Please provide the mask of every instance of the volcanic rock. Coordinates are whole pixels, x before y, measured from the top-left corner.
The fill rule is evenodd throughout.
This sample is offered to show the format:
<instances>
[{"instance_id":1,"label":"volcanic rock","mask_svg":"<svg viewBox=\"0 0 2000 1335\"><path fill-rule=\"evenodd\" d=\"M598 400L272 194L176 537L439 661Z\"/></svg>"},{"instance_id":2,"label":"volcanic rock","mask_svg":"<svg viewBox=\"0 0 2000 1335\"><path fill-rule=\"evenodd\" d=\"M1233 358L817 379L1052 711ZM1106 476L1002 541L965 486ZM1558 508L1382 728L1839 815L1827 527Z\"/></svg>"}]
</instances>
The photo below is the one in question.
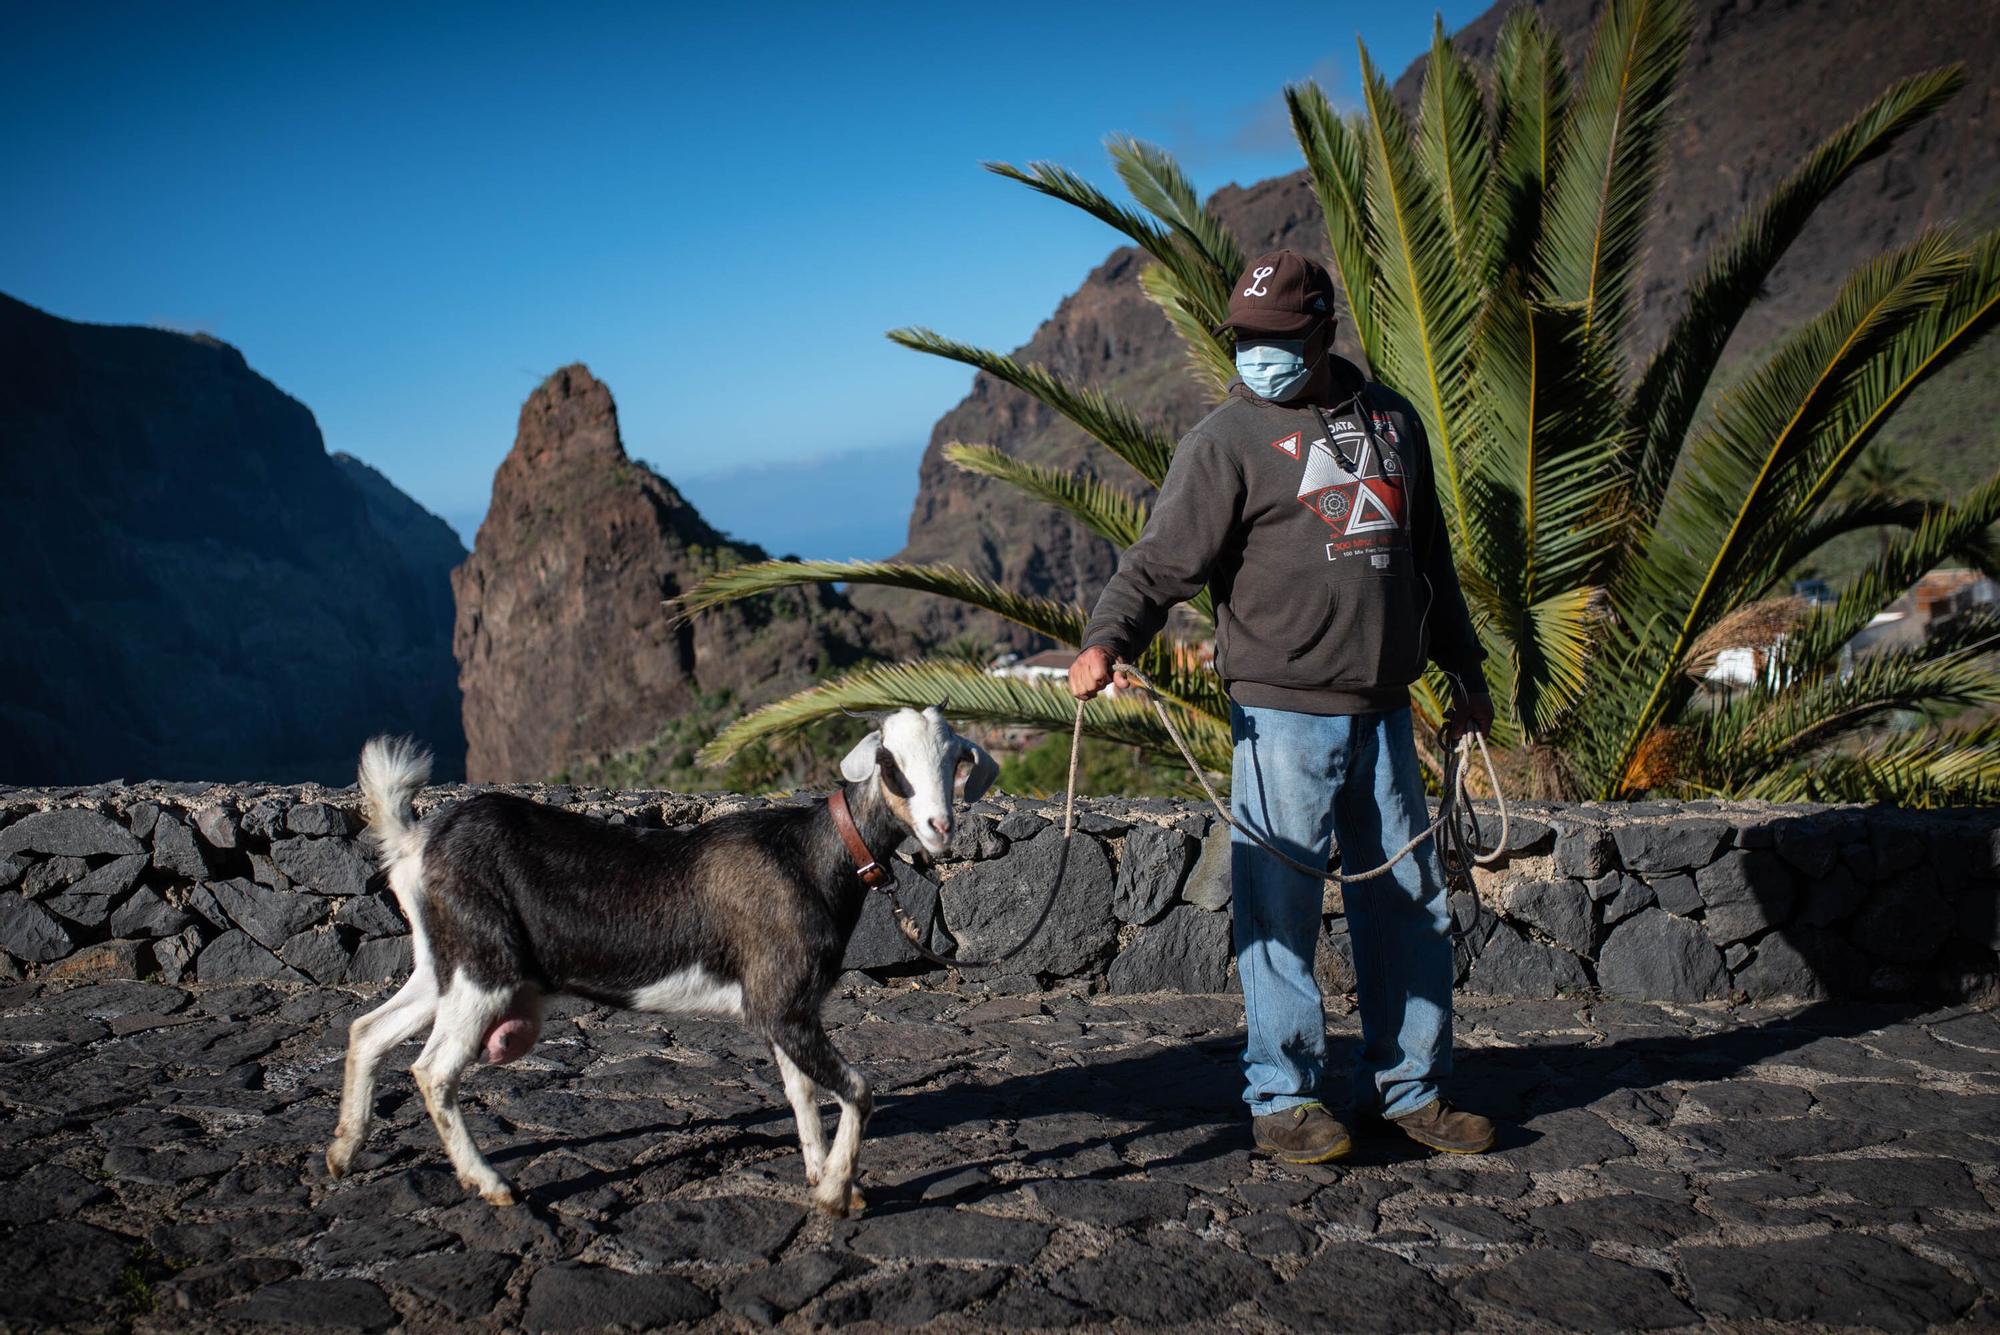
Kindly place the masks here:
<instances>
[{"instance_id":1,"label":"volcanic rock","mask_svg":"<svg viewBox=\"0 0 2000 1335\"><path fill-rule=\"evenodd\" d=\"M73 947L69 934L44 908L20 895L12 893L0 893L0 948L18 959L30 962L49 962L66 956Z\"/></svg>"},{"instance_id":2,"label":"volcanic rock","mask_svg":"<svg viewBox=\"0 0 2000 1335\"><path fill-rule=\"evenodd\" d=\"M971 865L945 883L942 893L946 922L966 958L987 959L1017 944L1035 922L1054 880L1063 844L1060 828L1051 827L1033 839L1015 842L1005 857ZM1093 836L1074 835L1066 873L1042 930L1010 964L1015 969L1069 977L1089 971L1112 947L1116 926L1112 913L1113 870L1104 848Z\"/></svg>"},{"instance_id":3,"label":"volcanic rock","mask_svg":"<svg viewBox=\"0 0 2000 1335\"><path fill-rule=\"evenodd\" d=\"M491 504L468 560L451 575L458 605L454 643L463 691L469 779L479 781L539 780L653 740L669 722L694 712L703 696L726 690L740 707L762 703L809 685L815 674L861 660L882 633L827 585L790 589L679 621L666 603L720 567L765 559L764 550L729 538L709 525L667 480L626 454L610 389L580 364L556 371L526 400L514 446L495 474Z\"/></svg>"},{"instance_id":4,"label":"volcanic rock","mask_svg":"<svg viewBox=\"0 0 2000 1335\"><path fill-rule=\"evenodd\" d=\"M1729 980L1719 952L1707 939L1698 925L1656 909L1644 909L1615 928L1602 947L1597 969L1600 986L1607 995L1620 998L1695 1001L1721 996Z\"/></svg>"},{"instance_id":5,"label":"volcanic rock","mask_svg":"<svg viewBox=\"0 0 2000 1335\"><path fill-rule=\"evenodd\" d=\"M1551 940L1577 954L1589 955L1596 943L1596 929L1591 899L1581 884L1574 880L1518 882L1509 887L1502 900L1507 914L1529 925Z\"/></svg>"},{"instance_id":6,"label":"volcanic rock","mask_svg":"<svg viewBox=\"0 0 2000 1335\"><path fill-rule=\"evenodd\" d=\"M82 926L94 928L102 926L111 914L112 904L135 884L146 862L144 854L132 854L112 859L45 902L45 907L62 918Z\"/></svg>"},{"instance_id":7,"label":"volcanic rock","mask_svg":"<svg viewBox=\"0 0 2000 1335\"><path fill-rule=\"evenodd\" d=\"M1173 902L1198 846L1196 841L1182 831L1148 824L1134 827L1124 841L1113 902L1114 913L1121 921L1143 925L1157 921Z\"/></svg>"},{"instance_id":8,"label":"volcanic rock","mask_svg":"<svg viewBox=\"0 0 2000 1335\"><path fill-rule=\"evenodd\" d=\"M125 828L101 813L80 807L64 807L31 814L0 831L0 854L27 852L74 857L135 854L143 851L143 846ZM19 781L16 776L10 775L10 781Z\"/></svg>"},{"instance_id":9,"label":"volcanic rock","mask_svg":"<svg viewBox=\"0 0 2000 1335\"><path fill-rule=\"evenodd\" d=\"M1527 939L1514 926L1503 922L1496 927L1473 965L1466 983L1466 990L1482 994L1548 998L1575 994L1588 988L1591 982L1580 960L1566 950Z\"/></svg>"},{"instance_id":10,"label":"volcanic rock","mask_svg":"<svg viewBox=\"0 0 2000 1335\"><path fill-rule=\"evenodd\" d=\"M865 900L842 962L843 969L879 969L917 962L922 958L897 926L888 895L871 891ZM955 948L937 913L938 883L900 858L890 858L888 865L894 877L897 896L906 914L917 927L928 950L945 955Z\"/></svg>"},{"instance_id":11,"label":"volcanic rock","mask_svg":"<svg viewBox=\"0 0 2000 1335\"><path fill-rule=\"evenodd\" d=\"M1113 961L1106 977L1111 993L1143 993L1161 991L1210 994L1227 988L1232 926L1228 917L1183 904L1172 909L1156 923L1142 929Z\"/></svg>"},{"instance_id":12,"label":"volcanic rock","mask_svg":"<svg viewBox=\"0 0 2000 1335\"><path fill-rule=\"evenodd\" d=\"M173 815L162 815L156 820L152 838L152 865L181 880L205 880L214 874L215 867L207 851L187 825Z\"/></svg>"},{"instance_id":13,"label":"volcanic rock","mask_svg":"<svg viewBox=\"0 0 2000 1335\"><path fill-rule=\"evenodd\" d=\"M1719 946L1741 941L1786 920L1792 908L1794 893L1792 871L1777 854L1764 850L1734 850L1698 872L1695 879L1706 908L1704 923L1711 939Z\"/></svg>"}]
</instances>

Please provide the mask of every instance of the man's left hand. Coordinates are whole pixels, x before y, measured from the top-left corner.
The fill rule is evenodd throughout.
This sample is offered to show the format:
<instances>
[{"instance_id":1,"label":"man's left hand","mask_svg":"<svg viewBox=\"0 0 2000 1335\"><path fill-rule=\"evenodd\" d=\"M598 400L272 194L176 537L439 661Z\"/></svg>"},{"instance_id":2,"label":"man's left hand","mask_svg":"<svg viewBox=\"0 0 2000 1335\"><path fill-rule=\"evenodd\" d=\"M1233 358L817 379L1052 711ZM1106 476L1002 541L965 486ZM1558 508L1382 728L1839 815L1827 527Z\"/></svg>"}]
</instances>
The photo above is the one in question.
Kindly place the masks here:
<instances>
[{"instance_id":1,"label":"man's left hand","mask_svg":"<svg viewBox=\"0 0 2000 1335\"><path fill-rule=\"evenodd\" d=\"M1470 733L1489 734L1494 720L1494 707L1490 694L1483 690L1463 696L1447 710L1444 721L1444 738L1447 745L1455 745L1461 736Z\"/></svg>"}]
</instances>

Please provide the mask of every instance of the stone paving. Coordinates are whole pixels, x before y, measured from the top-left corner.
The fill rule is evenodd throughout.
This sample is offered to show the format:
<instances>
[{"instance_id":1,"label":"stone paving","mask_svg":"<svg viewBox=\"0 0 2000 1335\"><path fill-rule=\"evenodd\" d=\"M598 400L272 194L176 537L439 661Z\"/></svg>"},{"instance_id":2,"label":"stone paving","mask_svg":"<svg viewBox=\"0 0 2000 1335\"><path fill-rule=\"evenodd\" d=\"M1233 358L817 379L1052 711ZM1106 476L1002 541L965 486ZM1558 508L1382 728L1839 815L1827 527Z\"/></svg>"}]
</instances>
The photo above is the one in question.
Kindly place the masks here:
<instances>
[{"instance_id":1,"label":"stone paving","mask_svg":"<svg viewBox=\"0 0 2000 1335\"><path fill-rule=\"evenodd\" d=\"M836 1042L874 1077L879 1107L863 1150L866 1214L834 1221L807 1211L792 1121L767 1058L737 1026L555 1005L541 1046L518 1066L476 1072L466 1090L473 1131L526 1200L498 1212L459 1191L404 1071L385 1072L377 1126L353 1179L329 1183L319 1159L332 1124L345 1025L380 990L105 983L0 988L0 1324L150 1330L291 1324L349 1328L812 1327L1324 1329L1981 1328L2000 1323L2000 1022L1990 1010L1838 1005L1792 1008L1462 999L1458 1096L1509 1120L1497 1152L1478 1158L1432 1157L1369 1127L1346 1163L1300 1170L1252 1158L1234 1074L1242 1004L1237 996L1006 996L868 987L830 1003ZM1345 1054L1357 1030L1348 1014L1332 1021Z\"/></svg>"}]
</instances>

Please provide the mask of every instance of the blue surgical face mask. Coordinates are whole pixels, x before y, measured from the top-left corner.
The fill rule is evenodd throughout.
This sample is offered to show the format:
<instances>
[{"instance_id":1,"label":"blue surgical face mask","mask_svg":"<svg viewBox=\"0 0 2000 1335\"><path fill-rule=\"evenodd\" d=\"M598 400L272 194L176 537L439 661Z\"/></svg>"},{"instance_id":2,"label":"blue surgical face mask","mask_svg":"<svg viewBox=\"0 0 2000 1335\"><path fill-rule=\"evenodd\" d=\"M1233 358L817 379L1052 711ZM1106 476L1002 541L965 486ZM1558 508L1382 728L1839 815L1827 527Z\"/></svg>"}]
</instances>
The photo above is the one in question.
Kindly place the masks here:
<instances>
[{"instance_id":1,"label":"blue surgical face mask","mask_svg":"<svg viewBox=\"0 0 2000 1335\"><path fill-rule=\"evenodd\" d=\"M1275 401L1287 400L1299 392L1310 378L1313 370L1304 357L1306 341L1302 339L1268 339L1260 342L1238 345L1235 361L1238 372L1247 387L1262 398Z\"/></svg>"}]
</instances>

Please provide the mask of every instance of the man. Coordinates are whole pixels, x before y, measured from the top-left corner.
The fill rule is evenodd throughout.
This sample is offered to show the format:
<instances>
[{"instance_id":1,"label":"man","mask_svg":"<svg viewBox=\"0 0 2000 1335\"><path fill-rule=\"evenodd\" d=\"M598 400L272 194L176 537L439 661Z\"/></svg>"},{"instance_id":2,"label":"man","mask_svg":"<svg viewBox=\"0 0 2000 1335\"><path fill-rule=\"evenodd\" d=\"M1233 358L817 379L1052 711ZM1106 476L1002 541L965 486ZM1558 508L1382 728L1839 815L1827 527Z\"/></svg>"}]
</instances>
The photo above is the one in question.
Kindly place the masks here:
<instances>
[{"instance_id":1,"label":"man","mask_svg":"<svg viewBox=\"0 0 2000 1335\"><path fill-rule=\"evenodd\" d=\"M1074 695L1088 699L1112 680L1115 660L1136 660L1177 604L1209 586L1215 606L1216 663L1231 696L1233 818L1307 866L1327 866L1334 846L1346 871L1375 868L1430 822L1414 745L1408 691L1429 658L1455 683L1447 736L1490 727L1493 710L1436 498L1426 437L1412 405L1333 353L1333 286L1324 268L1288 249L1261 255L1234 284L1224 327L1235 329L1239 380L1181 442L1146 527L1100 596L1069 678ZM1453 970L1445 878L1430 840L1384 875L1343 887L1364 1040L1349 1094L1327 1086L1323 1001L1313 973L1324 888L1235 833L1232 837L1233 925L1248 1037L1243 1060L1256 1147L1290 1163L1328 1162L1349 1152L1349 1131L1322 1100L1376 1114L1431 1149L1476 1154L1493 1144L1489 1120L1451 1108L1440 1095L1450 1067Z\"/></svg>"}]
</instances>

